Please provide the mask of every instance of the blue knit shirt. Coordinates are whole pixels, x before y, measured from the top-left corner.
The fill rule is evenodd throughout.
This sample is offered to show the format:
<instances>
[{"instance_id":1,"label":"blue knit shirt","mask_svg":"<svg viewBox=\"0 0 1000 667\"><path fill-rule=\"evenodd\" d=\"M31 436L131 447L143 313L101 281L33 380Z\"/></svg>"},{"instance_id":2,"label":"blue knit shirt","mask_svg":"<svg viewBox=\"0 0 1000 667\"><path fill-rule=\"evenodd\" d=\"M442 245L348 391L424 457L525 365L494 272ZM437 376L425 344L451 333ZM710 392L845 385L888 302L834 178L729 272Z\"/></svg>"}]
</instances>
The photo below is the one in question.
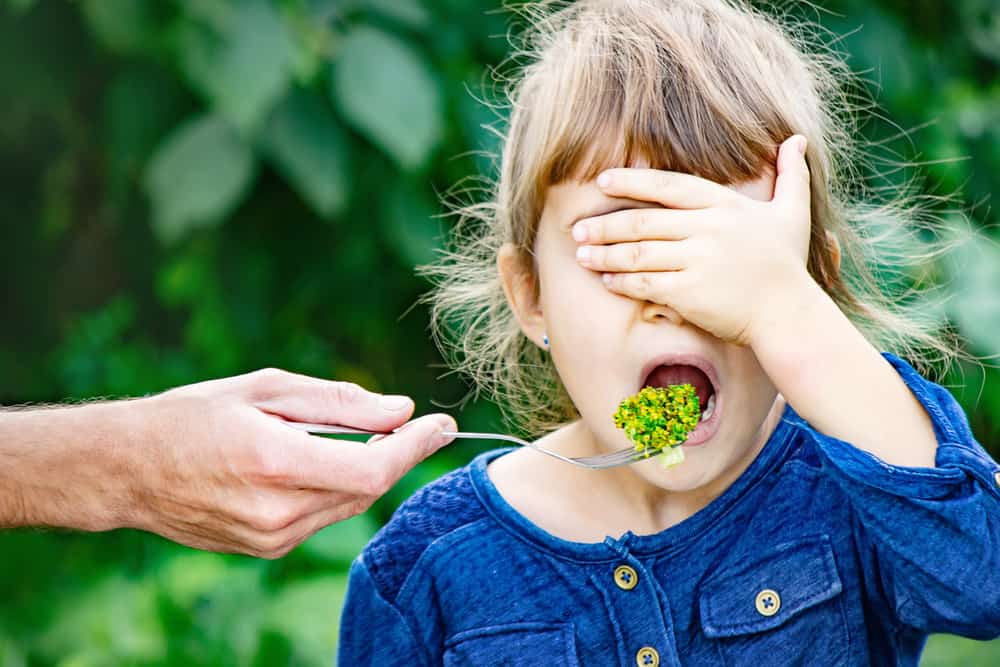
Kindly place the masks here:
<instances>
[{"instance_id":1,"label":"blue knit shirt","mask_svg":"<svg viewBox=\"0 0 1000 667\"><path fill-rule=\"evenodd\" d=\"M946 389L921 377L906 361L883 352L931 417L938 443L935 469L892 466L848 443L817 432L789 406L760 454L732 485L695 515L657 534L609 536L601 543L576 543L557 538L527 520L506 502L487 476L487 464L511 449L489 452L421 489L400 507L352 566L340 635L339 664L352 667L371 665L541 665L547 667L633 665L916 665L928 633L943 632L984 639L1000 636L1000 467L974 438L962 409Z\"/></svg>"}]
</instances>

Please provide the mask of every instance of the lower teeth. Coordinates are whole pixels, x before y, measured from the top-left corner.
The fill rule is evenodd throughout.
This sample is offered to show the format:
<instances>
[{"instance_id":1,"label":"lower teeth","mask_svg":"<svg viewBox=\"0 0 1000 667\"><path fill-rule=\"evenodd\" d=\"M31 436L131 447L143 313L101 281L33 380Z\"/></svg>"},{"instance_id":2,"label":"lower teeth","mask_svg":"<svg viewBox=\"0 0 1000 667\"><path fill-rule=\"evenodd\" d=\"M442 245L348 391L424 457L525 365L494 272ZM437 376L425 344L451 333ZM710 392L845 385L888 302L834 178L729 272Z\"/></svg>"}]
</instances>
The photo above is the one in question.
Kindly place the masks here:
<instances>
[{"instance_id":1,"label":"lower teeth","mask_svg":"<svg viewBox=\"0 0 1000 667\"><path fill-rule=\"evenodd\" d=\"M708 400L706 405L706 409L703 413L701 417L700 421L705 421L711 417L714 411L715 405L716 404L715 395L713 394Z\"/></svg>"}]
</instances>

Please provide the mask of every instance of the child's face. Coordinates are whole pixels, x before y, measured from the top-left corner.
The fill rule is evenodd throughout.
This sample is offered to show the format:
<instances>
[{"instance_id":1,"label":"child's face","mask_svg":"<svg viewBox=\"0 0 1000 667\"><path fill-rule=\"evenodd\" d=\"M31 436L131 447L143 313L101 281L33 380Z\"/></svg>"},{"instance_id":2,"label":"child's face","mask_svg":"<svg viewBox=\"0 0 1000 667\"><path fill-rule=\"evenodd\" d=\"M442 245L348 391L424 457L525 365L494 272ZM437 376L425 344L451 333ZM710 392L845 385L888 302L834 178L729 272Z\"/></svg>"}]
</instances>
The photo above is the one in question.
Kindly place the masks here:
<instances>
[{"instance_id":1,"label":"child's face","mask_svg":"<svg viewBox=\"0 0 1000 667\"><path fill-rule=\"evenodd\" d=\"M658 207L655 203L607 198L592 181L585 183L565 182L549 188L535 244L538 290L538 300L522 296L515 305L524 333L540 344L544 332L550 340L550 355L586 427L600 448L608 452L631 446L629 440L613 425L612 416L619 402L640 390L644 382L643 372L655 358L672 353L695 353L713 365L721 386L717 387L716 410L721 409L718 431L701 445L684 447L685 462L665 470L657 458L631 467L653 485L672 491L698 490L713 482L732 481L756 455L773 426L777 392L750 348L727 343L684 321L671 308L614 294L606 289L599 274L582 267L574 258L578 244L570 236L574 221L623 208ZM774 178L768 173L756 181L732 187L743 194L766 202L772 198Z\"/></svg>"}]
</instances>

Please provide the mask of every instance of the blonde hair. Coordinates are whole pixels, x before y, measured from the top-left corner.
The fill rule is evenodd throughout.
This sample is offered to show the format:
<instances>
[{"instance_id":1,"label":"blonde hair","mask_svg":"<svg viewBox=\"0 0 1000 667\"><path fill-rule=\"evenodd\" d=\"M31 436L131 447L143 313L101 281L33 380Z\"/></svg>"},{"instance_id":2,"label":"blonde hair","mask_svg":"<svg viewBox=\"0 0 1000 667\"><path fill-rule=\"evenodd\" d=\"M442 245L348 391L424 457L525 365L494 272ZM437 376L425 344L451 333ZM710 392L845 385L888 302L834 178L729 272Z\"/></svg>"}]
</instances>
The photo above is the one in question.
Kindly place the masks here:
<instances>
[{"instance_id":1,"label":"blonde hair","mask_svg":"<svg viewBox=\"0 0 1000 667\"><path fill-rule=\"evenodd\" d=\"M740 0L579 0L575 2L538 2L515 8L530 24L509 58L517 66L513 77L502 78L511 111L506 132L496 131L502 142L498 178L485 180L483 201L444 203L457 218L450 246L437 263L421 269L436 286L428 296L434 335L452 368L469 375L476 390L499 402L512 426L537 434L578 416L549 358L522 334L504 295L495 259L502 244L513 243L528 266L548 186L568 180L590 180L607 167L626 166L643 157L651 168L687 172L727 185L755 179L773 166L779 144L796 132L807 137L811 185L812 233L806 269L873 345L908 359L924 375L930 374L932 360L949 362L962 355L956 334L941 330L939 303L922 315L912 305L925 307L934 289L917 290L928 262L951 249L941 238L925 239L944 222L929 213L928 202L942 198L913 194L911 187L867 187L860 169L872 159L859 145L855 77L843 59L818 38L818 25L777 12L765 14ZM826 231L839 241L842 268L837 269ZM914 279L915 287L903 290L904 278ZM883 189L893 194L878 202Z\"/></svg>"}]
</instances>

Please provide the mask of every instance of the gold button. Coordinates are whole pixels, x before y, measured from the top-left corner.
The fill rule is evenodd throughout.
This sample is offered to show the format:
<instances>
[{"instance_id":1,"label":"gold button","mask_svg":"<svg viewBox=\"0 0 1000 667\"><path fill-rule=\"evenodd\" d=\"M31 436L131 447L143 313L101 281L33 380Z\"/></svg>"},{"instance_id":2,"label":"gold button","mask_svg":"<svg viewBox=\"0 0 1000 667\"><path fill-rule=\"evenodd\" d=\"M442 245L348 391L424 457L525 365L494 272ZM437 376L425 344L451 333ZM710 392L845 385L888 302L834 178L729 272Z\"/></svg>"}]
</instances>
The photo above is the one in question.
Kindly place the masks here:
<instances>
[{"instance_id":1,"label":"gold button","mask_svg":"<svg viewBox=\"0 0 1000 667\"><path fill-rule=\"evenodd\" d=\"M638 579L637 573L635 569L627 565L619 565L614 572L614 579L617 586L623 590L631 590L637 585Z\"/></svg>"},{"instance_id":2,"label":"gold button","mask_svg":"<svg viewBox=\"0 0 1000 667\"><path fill-rule=\"evenodd\" d=\"M756 609L762 616L772 616L778 612L781 604L780 597L777 592L771 589L764 589L757 594L755 602Z\"/></svg>"},{"instance_id":3,"label":"gold button","mask_svg":"<svg viewBox=\"0 0 1000 667\"><path fill-rule=\"evenodd\" d=\"M1000 471L997 471L994 475L994 479L998 487L1000 487Z\"/></svg>"},{"instance_id":4,"label":"gold button","mask_svg":"<svg viewBox=\"0 0 1000 667\"><path fill-rule=\"evenodd\" d=\"M643 647L636 653L636 664L640 667L658 667L660 660L658 652L653 647Z\"/></svg>"}]
</instances>

